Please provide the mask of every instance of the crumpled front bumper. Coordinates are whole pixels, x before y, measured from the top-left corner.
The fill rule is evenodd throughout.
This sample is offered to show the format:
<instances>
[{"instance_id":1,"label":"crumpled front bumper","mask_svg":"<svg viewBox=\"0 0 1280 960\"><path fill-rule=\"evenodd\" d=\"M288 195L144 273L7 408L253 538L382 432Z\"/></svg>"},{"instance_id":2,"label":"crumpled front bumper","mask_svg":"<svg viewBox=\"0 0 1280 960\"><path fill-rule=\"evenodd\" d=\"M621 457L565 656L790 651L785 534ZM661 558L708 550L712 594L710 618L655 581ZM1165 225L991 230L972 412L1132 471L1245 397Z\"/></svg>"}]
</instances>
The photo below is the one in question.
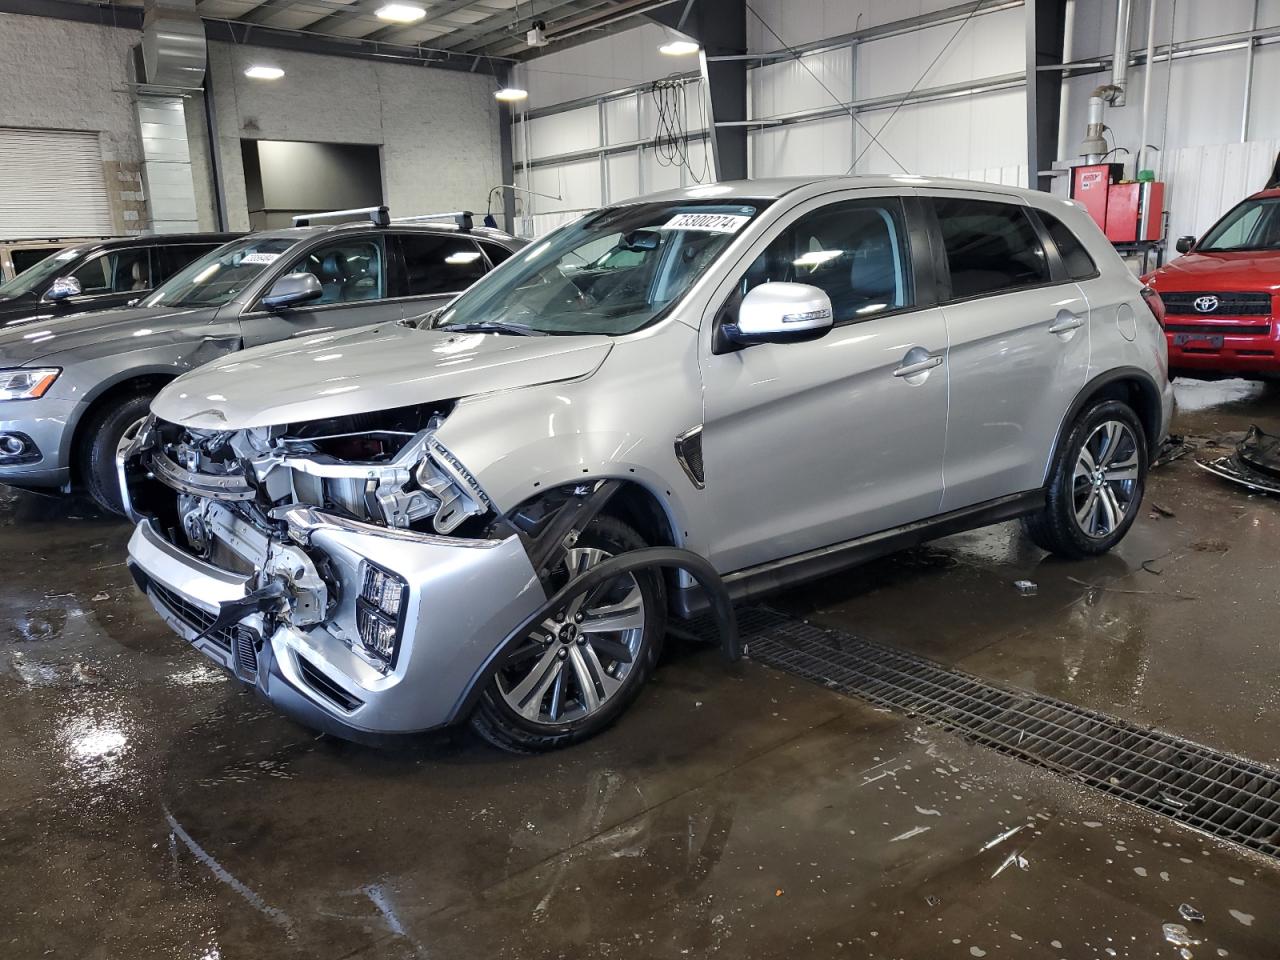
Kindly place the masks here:
<instances>
[{"instance_id":1,"label":"crumpled front bumper","mask_svg":"<svg viewBox=\"0 0 1280 960\"><path fill-rule=\"evenodd\" d=\"M265 622L261 614L251 614L231 627L195 642L196 649L249 684L283 712L310 726L357 741L430 729L460 720L469 693L508 634L548 599L518 536L500 540L465 540L384 528L340 518L305 506L287 511L291 540L326 558L339 590L337 608L325 622L307 627ZM152 519L140 520L129 543L129 568L161 617L189 643L213 622L221 603L241 599L258 585L253 579L215 567L167 541ZM398 653L391 668L380 668L360 650L360 640L350 627L364 575L364 560L401 577L408 585Z\"/></svg>"}]
</instances>

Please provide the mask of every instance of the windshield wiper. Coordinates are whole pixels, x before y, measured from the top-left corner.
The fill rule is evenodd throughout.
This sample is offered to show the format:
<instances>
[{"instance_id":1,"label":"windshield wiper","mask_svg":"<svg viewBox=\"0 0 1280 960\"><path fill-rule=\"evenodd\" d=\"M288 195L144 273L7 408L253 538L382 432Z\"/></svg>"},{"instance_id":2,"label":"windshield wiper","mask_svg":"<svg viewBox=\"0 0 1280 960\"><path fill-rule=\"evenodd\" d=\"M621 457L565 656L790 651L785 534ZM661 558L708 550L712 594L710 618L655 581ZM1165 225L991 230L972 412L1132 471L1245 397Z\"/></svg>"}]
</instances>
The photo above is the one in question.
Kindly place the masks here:
<instances>
[{"instance_id":1,"label":"windshield wiper","mask_svg":"<svg viewBox=\"0 0 1280 960\"><path fill-rule=\"evenodd\" d=\"M442 331L508 334L523 336L539 336L546 335L542 332L526 325L500 321L482 321L456 325L447 325L437 328Z\"/></svg>"}]
</instances>

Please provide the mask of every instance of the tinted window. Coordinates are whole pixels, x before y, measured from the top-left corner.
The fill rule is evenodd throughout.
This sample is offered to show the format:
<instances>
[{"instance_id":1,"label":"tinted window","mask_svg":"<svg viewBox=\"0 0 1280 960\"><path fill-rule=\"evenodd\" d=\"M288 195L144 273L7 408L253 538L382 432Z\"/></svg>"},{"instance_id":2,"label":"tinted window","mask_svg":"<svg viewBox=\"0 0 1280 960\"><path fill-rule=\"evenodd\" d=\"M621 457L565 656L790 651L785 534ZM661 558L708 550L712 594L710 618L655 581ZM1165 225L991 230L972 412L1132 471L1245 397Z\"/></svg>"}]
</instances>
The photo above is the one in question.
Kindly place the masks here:
<instances>
[{"instance_id":1,"label":"tinted window","mask_svg":"<svg viewBox=\"0 0 1280 960\"><path fill-rule=\"evenodd\" d=\"M420 295L454 293L464 290L489 269L480 251L472 240L463 237L422 233L403 234L400 239L406 268L406 278L409 295Z\"/></svg>"},{"instance_id":2,"label":"tinted window","mask_svg":"<svg viewBox=\"0 0 1280 960\"><path fill-rule=\"evenodd\" d=\"M1058 250L1059 255L1069 276L1074 280L1083 280L1098 275L1096 264L1077 238L1068 227L1055 217L1043 211L1037 211Z\"/></svg>"},{"instance_id":3,"label":"tinted window","mask_svg":"<svg viewBox=\"0 0 1280 960\"><path fill-rule=\"evenodd\" d=\"M309 251L291 265L286 273L311 273L319 279L324 294L318 300L310 301L311 305L375 300L385 297L385 276L382 237L353 237L328 243Z\"/></svg>"},{"instance_id":4,"label":"tinted window","mask_svg":"<svg viewBox=\"0 0 1280 960\"><path fill-rule=\"evenodd\" d=\"M168 279L197 258L202 256L217 248L218 244L181 244L154 248L152 257L153 283L157 286Z\"/></svg>"},{"instance_id":5,"label":"tinted window","mask_svg":"<svg viewBox=\"0 0 1280 960\"><path fill-rule=\"evenodd\" d=\"M1049 282L1050 276L1044 249L1024 209L1018 205L957 198L933 198L950 272L952 297L959 298L1001 292L1019 287Z\"/></svg>"},{"instance_id":6,"label":"tinted window","mask_svg":"<svg viewBox=\"0 0 1280 960\"><path fill-rule=\"evenodd\" d=\"M10 252L15 274L20 273L59 251L57 247L16 248Z\"/></svg>"},{"instance_id":7,"label":"tinted window","mask_svg":"<svg viewBox=\"0 0 1280 960\"><path fill-rule=\"evenodd\" d=\"M479 241L489 258L493 266L498 266L512 255L512 251L502 245L483 241Z\"/></svg>"},{"instance_id":8,"label":"tinted window","mask_svg":"<svg viewBox=\"0 0 1280 960\"><path fill-rule=\"evenodd\" d=\"M227 303L243 292L276 262L299 242L295 238L269 237L249 237L226 245L193 261L163 284L144 302L143 306L215 306Z\"/></svg>"},{"instance_id":9,"label":"tinted window","mask_svg":"<svg viewBox=\"0 0 1280 960\"><path fill-rule=\"evenodd\" d=\"M144 291L151 289L148 248L136 248L108 252L90 259L70 274L79 281L84 295L93 295L117 292Z\"/></svg>"},{"instance_id":10,"label":"tinted window","mask_svg":"<svg viewBox=\"0 0 1280 960\"><path fill-rule=\"evenodd\" d=\"M809 284L823 289L831 299L835 323L868 319L885 311L912 304L909 264L901 204L896 198L870 200L854 200L832 204L805 215L781 233L749 268L739 288L742 293L763 282L782 281Z\"/></svg>"}]
</instances>

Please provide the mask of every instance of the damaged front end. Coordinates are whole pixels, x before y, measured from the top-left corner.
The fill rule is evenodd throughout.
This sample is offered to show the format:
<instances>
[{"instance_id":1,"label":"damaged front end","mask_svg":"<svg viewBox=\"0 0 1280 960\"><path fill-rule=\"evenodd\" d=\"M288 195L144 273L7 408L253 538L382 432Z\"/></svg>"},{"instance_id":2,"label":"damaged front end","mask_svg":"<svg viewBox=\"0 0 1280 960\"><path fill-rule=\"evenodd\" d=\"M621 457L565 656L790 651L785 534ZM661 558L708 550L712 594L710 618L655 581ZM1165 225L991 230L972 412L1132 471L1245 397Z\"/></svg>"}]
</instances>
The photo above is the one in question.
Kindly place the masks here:
<instances>
[{"instance_id":1,"label":"damaged front end","mask_svg":"<svg viewBox=\"0 0 1280 960\"><path fill-rule=\"evenodd\" d=\"M351 738L428 729L451 721L498 643L547 598L519 535L499 519L475 476L434 436L449 408L437 406L233 431L195 430L151 418L122 444L118 462L125 505L138 524L130 544L130 568L159 613L181 636L304 723Z\"/></svg>"}]
</instances>

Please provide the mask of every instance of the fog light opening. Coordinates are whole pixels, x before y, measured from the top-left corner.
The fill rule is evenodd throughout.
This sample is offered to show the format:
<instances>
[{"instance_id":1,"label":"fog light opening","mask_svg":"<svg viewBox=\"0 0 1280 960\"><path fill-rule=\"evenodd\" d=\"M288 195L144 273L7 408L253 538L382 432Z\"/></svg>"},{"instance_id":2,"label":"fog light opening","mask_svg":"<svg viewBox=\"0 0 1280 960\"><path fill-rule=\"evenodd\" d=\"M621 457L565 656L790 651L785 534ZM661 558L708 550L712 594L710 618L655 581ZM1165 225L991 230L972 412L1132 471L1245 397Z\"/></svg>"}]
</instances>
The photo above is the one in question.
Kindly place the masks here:
<instances>
[{"instance_id":1,"label":"fog light opening","mask_svg":"<svg viewBox=\"0 0 1280 960\"><path fill-rule=\"evenodd\" d=\"M365 651L389 668L394 666L402 630L408 591L407 582L399 576L367 562L363 564L362 590L356 604L357 626L361 643Z\"/></svg>"},{"instance_id":2,"label":"fog light opening","mask_svg":"<svg viewBox=\"0 0 1280 960\"><path fill-rule=\"evenodd\" d=\"M0 434L0 455L11 457L18 457L23 455L27 449L27 444L23 438L10 434Z\"/></svg>"}]
</instances>

